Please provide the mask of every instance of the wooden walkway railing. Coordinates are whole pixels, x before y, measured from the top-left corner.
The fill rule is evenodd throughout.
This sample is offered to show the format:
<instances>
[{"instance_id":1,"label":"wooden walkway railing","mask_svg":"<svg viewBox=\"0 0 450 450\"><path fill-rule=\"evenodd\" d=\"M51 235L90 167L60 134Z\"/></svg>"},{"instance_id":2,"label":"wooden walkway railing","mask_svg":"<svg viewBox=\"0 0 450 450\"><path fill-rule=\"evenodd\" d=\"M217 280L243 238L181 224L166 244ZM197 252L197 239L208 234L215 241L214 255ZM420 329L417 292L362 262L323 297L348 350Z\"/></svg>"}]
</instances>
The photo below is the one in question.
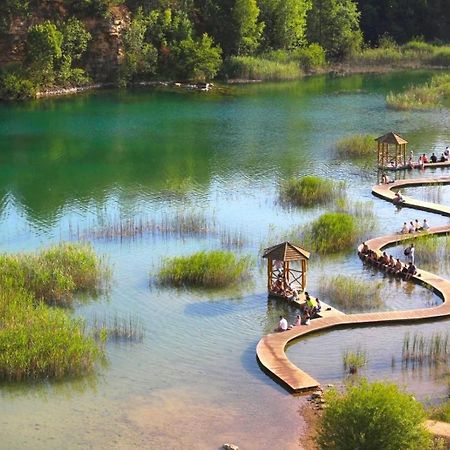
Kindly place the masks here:
<instances>
[{"instance_id":1,"label":"wooden walkway railing","mask_svg":"<svg viewBox=\"0 0 450 450\"><path fill-rule=\"evenodd\" d=\"M431 273L419 269L417 275L413 277L412 281L429 287L442 298L443 303L436 307L412 310L354 314L344 314L331 317L314 319L309 326L297 326L285 332L269 334L263 337L257 345L256 352L258 360L264 370L293 392L310 389L320 386L319 382L290 362L285 353L286 346L291 342L305 335L331 328L356 326L370 324L400 323L410 321L434 320L450 316L450 281ZM394 197L392 189L409 186L414 186L430 184L450 184L450 176L431 179L420 179L402 180L386 185L378 185L373 188L373 194L391 202ZM425 210L448 216L450 216L450 210L448 206L425 202L404 196L405 202L401 206ZM378 251L387 246L405 240L411 240L415 235L389 235L367 241L368 248ZM435 227L429 228L429 234L442 234L450 232L450 226Z\"/></svg>"}]
</instances>

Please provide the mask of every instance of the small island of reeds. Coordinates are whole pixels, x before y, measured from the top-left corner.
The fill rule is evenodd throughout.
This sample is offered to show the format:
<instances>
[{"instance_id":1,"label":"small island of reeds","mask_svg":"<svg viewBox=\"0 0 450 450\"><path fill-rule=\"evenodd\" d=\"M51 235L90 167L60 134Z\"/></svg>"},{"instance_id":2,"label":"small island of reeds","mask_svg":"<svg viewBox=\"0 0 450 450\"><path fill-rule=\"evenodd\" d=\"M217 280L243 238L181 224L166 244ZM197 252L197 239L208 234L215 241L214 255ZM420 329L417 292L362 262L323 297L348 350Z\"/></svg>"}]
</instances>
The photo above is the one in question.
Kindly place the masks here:
<instances>
[{"instance_id":1,"label":"small island of reeds","mask_svg":"<svg viewBox=\"0 0 450 450\"><path fill-rule=\"evenodd\" d=\"M176 286L185 286L215 288L229 286L242 280L248 276L251 263L250 257L246 256L238 257L233 253L225 251L212 251L208 252L202 251L189 256L169 258L165 259L158 274L158 279L161 284Z\"/></svg>"},{"instance_id":2,"label":"small island of reeds","mask_svg":"<svg viewBox=\"0 0 450 450\"><path fill-rule=\"evenodd\" d=\"M0 256L0 358L0 380L19 381L34 379L57 379L67 376L78 376L91 372L103 355L102 348L86 333L83 320L70 317L67 311L51 305L66 305L72 301L74 294L81 292L93 293L99 289L104 276L107 272L100 259L96 256L91 247L85 245L61 244L34 254L4 254Z\"/></svg>"},{"instance_id":3,"label":"small island of reeds","mask_svg":"<svg viewBox=\"0 0 450 450\"><path fill-rule=\"evenodd\" d=\"M305 176L301 178L292 178L284 182L281 187L280 195L283 202L297 206L304 206L308 207L330 203L345 196L345 183L329 180L314 176Z\"/></svg>"},{"instance_id":4,"label":"small island of reeds","mask_svg":"<svg viewBox=\"0 0 450 450\"><path fill-rule=\"evenodd\" d=\"M346 158L362 158L374 154L375 148L374 141L374 137L370 135L360 134L356 135L343 138L336 142L335 147L336 152L339 157Z\"/></svg>"}]
</instances>

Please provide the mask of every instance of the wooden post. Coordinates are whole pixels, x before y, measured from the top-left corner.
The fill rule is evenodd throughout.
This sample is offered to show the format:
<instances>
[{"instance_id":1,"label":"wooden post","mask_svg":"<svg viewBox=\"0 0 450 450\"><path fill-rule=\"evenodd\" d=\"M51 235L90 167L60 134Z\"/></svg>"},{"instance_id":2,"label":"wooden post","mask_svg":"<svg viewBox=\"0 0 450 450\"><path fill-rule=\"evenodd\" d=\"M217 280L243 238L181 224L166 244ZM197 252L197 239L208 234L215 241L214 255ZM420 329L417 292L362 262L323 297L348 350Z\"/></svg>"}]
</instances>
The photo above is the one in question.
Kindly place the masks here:
<instances>
[{"instance_id":1,"label":"wooden post","mask_svg":"<svg viewBox=\"0 0 450 450\"><path fill-rule=\"evenodd\" d=\"M286 289L289 285L290 275L289 270L290 272L290 264L288 260L285 265L285 277Z\"/></svg>"},{"instance_id":2,"label":"wooden post","mask_svg":"<svg viewBox=\"0 0 450 450\"><path fill-rule=\"evenodd\" d=\"M272 259L268 258L268 291L271 292L272 288L272 263L273 265Z\"/></svg>"},{"instance_id":3,"label":"wooden post","mask_svg":"<svg viewBox=\"0 0 450 450\"><path fill-rule=\"evenodd\" d=\"M302 274L301 279L302 277L302 291L305 291L306 287L306 261L307 260L303 259L301 261Z\"/></svg>"}]
</instances>

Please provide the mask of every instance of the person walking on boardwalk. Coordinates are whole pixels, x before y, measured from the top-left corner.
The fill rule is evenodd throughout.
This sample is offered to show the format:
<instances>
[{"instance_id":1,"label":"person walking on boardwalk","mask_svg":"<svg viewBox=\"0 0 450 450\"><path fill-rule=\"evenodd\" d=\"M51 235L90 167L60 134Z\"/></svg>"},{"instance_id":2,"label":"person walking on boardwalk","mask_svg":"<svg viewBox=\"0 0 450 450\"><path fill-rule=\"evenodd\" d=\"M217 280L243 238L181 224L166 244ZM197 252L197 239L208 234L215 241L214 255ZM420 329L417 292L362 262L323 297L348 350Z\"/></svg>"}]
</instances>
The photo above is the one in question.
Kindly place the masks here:
<instances>
[{"instance_id":1,"label":"person walking on boardwalk","mask_svg":"<svg viewBox=\"0 0 450 450\"><path fill-rule=\"evenodd\" d=\"M410 246L406 247L404 251L404 253L407 258L407 262L414 264L415 260L415 248L413 243L411 243Z\"/></svg>"}]
</instances>

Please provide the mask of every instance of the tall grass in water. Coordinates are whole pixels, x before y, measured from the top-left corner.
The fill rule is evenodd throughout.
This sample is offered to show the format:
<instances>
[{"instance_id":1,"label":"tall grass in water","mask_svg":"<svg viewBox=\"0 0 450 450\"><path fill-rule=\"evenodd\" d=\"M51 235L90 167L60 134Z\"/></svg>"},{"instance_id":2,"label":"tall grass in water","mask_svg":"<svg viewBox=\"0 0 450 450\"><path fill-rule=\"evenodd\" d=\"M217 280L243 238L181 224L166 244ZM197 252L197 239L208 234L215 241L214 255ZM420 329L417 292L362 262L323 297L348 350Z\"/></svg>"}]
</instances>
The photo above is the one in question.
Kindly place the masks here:
<instances>
[{"instance_id":1,"label":"tall grass in water","mask_svg":"<svg viewBox=\"0 0 450 450\"><path fill-rule=\"evenodd\" d=\"M417 236L414 240L416 260L419 265L424 265L432 267L435 267L446 261L446 255L450 249L450 236L448 235L445 237L433 235Z\"/></svg>"},{"instance_id":2,"label":"tall grass in water","mask_svg":"<svg viewBox=\"0 0 450 450\"><path fill-rule=\"evenodd\" d=\"M299 78L302 74L297 63L293 62L287 62L275 61L267 59L250 56L233 56L229 59L227 70L229 77L234 78L250 80L291 80Z\"/></svg>"},{"instance_id":3,"label":"tall grass in water","mask_svg":"<svg viewBox=\"0 0 450 450\"><path fill-rule=\"evenodd\" d=\"M367 281L343 275L337 275L333 276L322 276L318 288L321 296L329 299L330 303L337 308L345 310L347 312L361 312L380 308L384 304L380 294L382 282Z\"/></svg>"},{"instance_id":4,"label":"tall grass in water","mask_svg":"<svg viewBox=\"0 0 450 450\"><path fill-rule=\"evenodd\" d=\"M368 360L366 351L359 349L355 352L348 350L346 350L343 355L343 361L344 371L349 374L356 374L358 371L360 369L366 365Z\"/></svg>"},{"instance_id":5,"label":"tall grass in water","mask_svg":"<svg viewBox=\"0 0 450 450\"><path fill-rule=\"evenodd\" d=\"M417 86L412 86L404 92L395 94L395 93L390 92L386 98L386 102L387 106L393 109L406 110L418 109L419 110L435 108L440 106L441 102L444 98L450 97L450 74L435 75L430 82Z\"/></svg>"},{"instance_id":6,"label":"tall grass in water","mask_svg":"<svg viewBox=\"0 0 450 450\"><path fill-rule=\"evenodd\" d=\"M145 335L145 328L140 318L135 315L130 315L127 317L121 317L117 315L111 316L105 316L101 318L97 316L94 316L90 325L90 329L94 337L103 341L107 340L120 341L125 341L142 342Z\"/></svg>"},{"instance_id":7,"label":"tall grass in water","mask_svg":"<svg viewBox=\"0 0 450 450\"><path fill-rule=\"evenodd\" d=\"M359 158L371 155L375 153L375 145L373 136L367 135L358 134L344 138L338 141L335 145L336 153L341 157L355 158Z\"/></svg>"},{"instance_id":8,"label":"tall grass in water","mask_svg":"<svg viewBox=\"0 0 450 450\"><path fill-rule=\"evenodd\" d=\"M35 254L6 254L0 255L0 287L9 287L28 291L38 300L43 300L52 304L70 304L75 293L83 293L96 294L102 287L109 274L107 269L103 262L95 253L90 245L72 244L65 243L54 246Z\"/></svg>"},{"instance_id":9,"label":"tall grass in water","mask_svg":"<svg viewBox=\"0 0 450 450\"><path fill-rule=\"evenodd\" d=\"M81 375L92 371L97 360L102 357L102 352L92 339L83 334L83 323L78 319L69 318L63 310L52 308L41 302L37 304L31 293L21 290L3 287L0 291L0 380L19 381L30 379L49 378L58 378Z\"/></svg>"},{"instance_id":10,"label":"tall grass in water","mask_svg":"<svg viewBox=\"0 0 450 450\"><path fill-rule=\"evenodd\" d=\"M310 206L321 205L329 203L345 196L345 182L337 182L320 178L315 176L306 176L299 179L291 178L282 184L280 196L284 202L299 206Z\"/></svg>"},{"instance_id":11,"label":"tall grass in water","mask_svg":"<svg viewBox=\"0 0 450 450\"><path fill-rule=\"evenodd\" d=\"M402 362L405 367L411 366L422 366L426 364L430 366L436 365L447 362L450 355L449 338L448 333L442 333L438 332L434 333L429 337L425 337L423 334L416 332L412 337L409 332L405 334L403 342L402 355Z\"/></svg>"},{"instance_id":12,"label":"tall grass in water","mask_svg":"<svg viewBox=\"0 0 450 450\"><path fill-rule=\"evenodd\" d=\"M241 280L248 277L251 264L251 257L238 257L232 253L224 251L213 251L209 252L199 252L189 256L181 257L168 258L164 260L158 275L159 282L162 284L178 286L219 287L223 287L228 286Z\"/></svg>"}]
</instances>

